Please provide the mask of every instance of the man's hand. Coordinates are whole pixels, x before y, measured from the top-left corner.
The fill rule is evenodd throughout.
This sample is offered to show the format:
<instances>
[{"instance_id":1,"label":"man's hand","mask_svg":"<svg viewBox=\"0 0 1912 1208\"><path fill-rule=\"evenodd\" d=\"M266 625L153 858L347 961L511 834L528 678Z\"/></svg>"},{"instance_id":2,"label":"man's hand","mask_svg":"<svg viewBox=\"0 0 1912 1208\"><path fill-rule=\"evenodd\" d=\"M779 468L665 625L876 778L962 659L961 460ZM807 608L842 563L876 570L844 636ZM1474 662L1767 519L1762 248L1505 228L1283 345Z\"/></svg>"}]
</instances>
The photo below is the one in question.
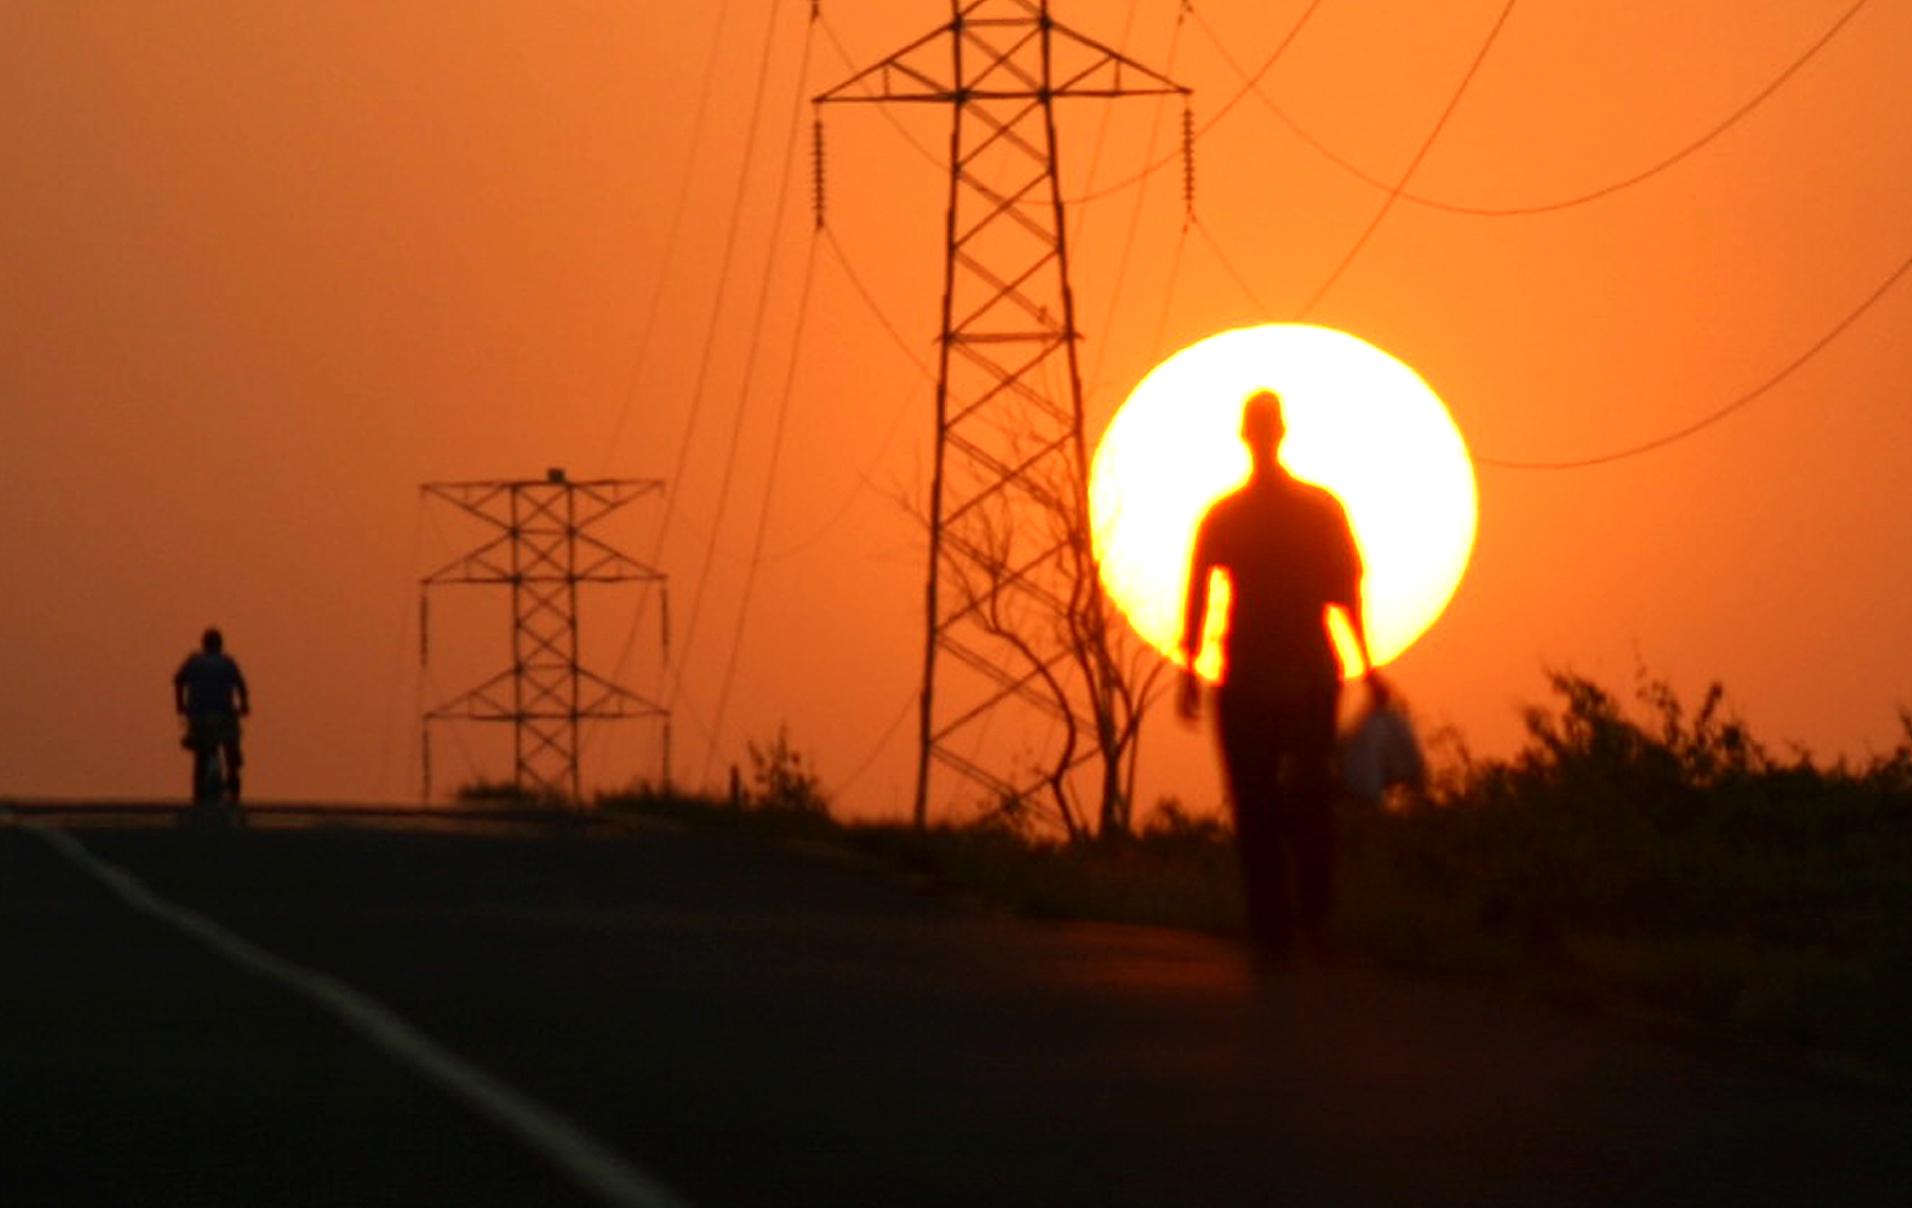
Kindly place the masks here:
<instances>
[{"instance_id":1,"label":"man's hand","mask_svg":"<svg viewBox=\"0 0 1912 1208\"><path fill-rule=\"evenodd\" d=\"M1363 675L1363 681L1367 691L1371 710L1378 712L1387 708L1393 699L1393 691L1386 681L1377 671L1370 669Z\"/></svg>"},{"instance_id":2,"label":"man's hand","mask_svg":"<svg viewBox=\"0 0 1912 1208\"><path fill-rule=\"evenodd\" d=\"M1183 671L1177 701L1177 713L1186 721L1192 722L1198 720L1200 716L1202 683L1198 674L1191 669Z\"/></svg>"}]
</instances>

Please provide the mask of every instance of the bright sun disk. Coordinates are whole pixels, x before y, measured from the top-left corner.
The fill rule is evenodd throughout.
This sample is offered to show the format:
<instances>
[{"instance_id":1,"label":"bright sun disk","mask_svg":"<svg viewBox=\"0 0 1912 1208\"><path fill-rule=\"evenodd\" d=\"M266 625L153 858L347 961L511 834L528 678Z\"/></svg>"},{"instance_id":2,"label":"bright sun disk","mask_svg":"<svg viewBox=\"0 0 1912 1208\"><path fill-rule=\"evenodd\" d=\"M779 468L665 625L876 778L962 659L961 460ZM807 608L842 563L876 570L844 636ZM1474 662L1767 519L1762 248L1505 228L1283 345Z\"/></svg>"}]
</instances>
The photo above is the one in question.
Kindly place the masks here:
<instances>
[{"instance_id":1,"label":"bright sun disk","mask_svg":"<svg viewBox=\"0 0 1912 1208\"><path fill-rule=\"evenodd\" d=\"M1445 404L1409 366L1347 332L1303 324L1272 324L1214 334L1167 358L1143 379L1111 421L1094 455L1090 488L1091 519L1105 587L1141 637L1178 662L1182 604L1195 530L1210 504L1246 481L1251 463L1239 436L1242 405L1256 390L1271 389L1281 396L1288 433L1279 458L1293 475L1334 492L1346 509L1366 566L1364 593L1370 646L1377 665L1392 661L1434 623L1459 585L1471 552L1477 524L1477 497L1471 459ZM1210 623L1196 669L1211 681L1220 673L1219 642L1226 584L1211 597ZM1337 627L1344 671L1358 668L1358 659Z\"/></svg>"}]
</instances>

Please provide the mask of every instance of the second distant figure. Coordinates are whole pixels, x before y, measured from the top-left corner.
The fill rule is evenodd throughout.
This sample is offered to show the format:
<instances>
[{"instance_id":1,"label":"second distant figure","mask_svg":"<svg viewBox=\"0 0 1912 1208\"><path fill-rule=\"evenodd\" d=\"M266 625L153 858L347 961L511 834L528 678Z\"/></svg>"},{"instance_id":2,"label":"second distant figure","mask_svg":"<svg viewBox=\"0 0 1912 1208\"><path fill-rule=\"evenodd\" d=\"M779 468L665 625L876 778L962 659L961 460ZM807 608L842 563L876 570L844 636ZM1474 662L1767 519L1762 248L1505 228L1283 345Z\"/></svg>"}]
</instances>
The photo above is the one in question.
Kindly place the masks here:
<instances>
[{"instance_id":1,"label":"second distant figure","mask_svg":"<svg viewBox=\"0 0 1912 1208\"><path fill-rule=\"evenodd\" d=\"M1220 683L1216 696L1219 743L1233 809L1250 938L1262 958L1277 964L1290 960L1298 942L1324 954L1333 895L1333 802L1336 791L1336 731L1341 672L1327 619L1330 607L1345 613L1365 669L1370 663L1361 603L1362 562L1343 508L1329 491L1293 478L1277 460L1286 428L1279 396L1264 390L1247 399L1240 429L1254 467L1247 483L1209 508L1198 530L1188 581L1181 646L1186 660L1179 705L1184 718L1199 716L1202 684L1193 669L1202 645L1212 575L1218 570L1228 579L1229 601ZM1365 681L1377 704L1385 702L1385 686L1369 671Z\"/></svg>"}]
</instances>

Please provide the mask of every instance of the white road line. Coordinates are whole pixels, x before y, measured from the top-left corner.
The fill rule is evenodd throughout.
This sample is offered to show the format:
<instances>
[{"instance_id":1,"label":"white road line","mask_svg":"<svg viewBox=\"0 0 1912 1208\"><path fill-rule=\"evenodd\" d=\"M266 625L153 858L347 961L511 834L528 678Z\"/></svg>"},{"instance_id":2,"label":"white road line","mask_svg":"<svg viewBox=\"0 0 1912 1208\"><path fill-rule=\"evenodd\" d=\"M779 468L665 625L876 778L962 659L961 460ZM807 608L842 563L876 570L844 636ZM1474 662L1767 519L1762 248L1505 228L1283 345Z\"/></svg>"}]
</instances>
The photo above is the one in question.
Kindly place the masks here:
<instances>
[{"instance_id":1,"label":"white road line","mask_svg":"<svg viewBox=\"0 0 1912 1208\"><path fill-rule=\"evenodd\" d=\"M99 858L66 832L15 814L19 828L41 839L137 911L168 924L243 969L308 999L399 1063L444 1089L467 1107L503 1129L603 1203L621 1208L686 1208L685 1200L587 1134L580 1126L454 1054L388 1008L334 977L278 957L232 932L205 915L162 898L126 870Z\"/></svg>"}]
</instances>

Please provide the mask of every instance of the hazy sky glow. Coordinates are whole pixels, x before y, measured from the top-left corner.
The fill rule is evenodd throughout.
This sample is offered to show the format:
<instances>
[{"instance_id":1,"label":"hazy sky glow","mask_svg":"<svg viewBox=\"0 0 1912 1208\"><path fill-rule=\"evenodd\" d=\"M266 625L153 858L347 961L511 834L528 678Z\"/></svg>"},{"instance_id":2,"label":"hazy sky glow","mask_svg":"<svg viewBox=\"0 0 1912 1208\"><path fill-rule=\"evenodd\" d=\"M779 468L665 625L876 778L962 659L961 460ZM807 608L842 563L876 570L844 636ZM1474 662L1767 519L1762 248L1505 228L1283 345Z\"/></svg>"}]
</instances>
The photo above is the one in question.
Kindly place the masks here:
<instances>
[{"instance_id":1,"label":"hazy sky glow","mask_svg":"<svg viewBox=\"0 0 1912 1208\"><path fill-rule=\"evenodd\" d=\"M571 471L672 478L673 517L640 508L612 535L670 572L682 677L678 770L714 775L783 722L857 812L902 812L914 764L907 710L920 670L922 541L904 503L925 491L931 393L910 356L931 360L941 274L944 111L828 113L828 228L905 346L893 343L828 245L811 246L807 97L852 73L802 2L435 0L224 4L31 0L0 7L0 260L7 282L0 325L1 794L178 794L185 778L165 681L206 622L220 622L255 686L251 789L263 797L403 798L415 792L415 711L503 664L502 600L447 599L432 685L416 674L416 579L478 534L419 508L420 481ZM1656 438L1758 387L1826 335L1912 255L1905 186L1912 181L1912 6L1873 0L1758 106L1667 170L1578 206L1495 216L1596 192L1676 155L1769 87L1852 8L1851 0L1703 1L1685 5L1515 5L1411 182L1386 217L1308 316L1399 355L1444 397L1477 457L1568 460ZM1801 369L1732 418L1654 454L1573 473L1480 468L1480 530L1471 570L1442 622L1395 665L1404 692L1485 750L1507 749L1549 663L1626 685L1639 661L1690 691L1721 677L1760 736L1855 754L1890 743L1912 688L1910 501L1912 283L1901 283ZM1404 0L1377 22L1374 6L1324 0L1262 86L1229 108L1197 144L1197 229L1185 234L1176 167L1070 213L1092 435L1160 356L1218 330L1300 317L1387 199L1298 134L1380 181L1400 179L1502 12L1505 0ZM1055 0L1056 16L1192 84L1200 123L1241 90L1211 31L1244 67L1266 61L1308 4L1202 0L1178 31L1179 0ZM1065 191L1093 192L1173 150L1176 105L1083 102L1063 119ZM828 24L860 67L948 18L944 3L823 1ZM1146 790L1216 800L1210 741L1160 716L1144 748ZM742 615L807 262L814 271L756 577ZM614 663L635 596L587 596L588 656ZM650 763L638 731L593 737L587 781L611 783ZM438 743L440 783L503 768L497 742ZM694 147L704 66L714 47L716 74Z\"/></svg>"}]
</instances>

